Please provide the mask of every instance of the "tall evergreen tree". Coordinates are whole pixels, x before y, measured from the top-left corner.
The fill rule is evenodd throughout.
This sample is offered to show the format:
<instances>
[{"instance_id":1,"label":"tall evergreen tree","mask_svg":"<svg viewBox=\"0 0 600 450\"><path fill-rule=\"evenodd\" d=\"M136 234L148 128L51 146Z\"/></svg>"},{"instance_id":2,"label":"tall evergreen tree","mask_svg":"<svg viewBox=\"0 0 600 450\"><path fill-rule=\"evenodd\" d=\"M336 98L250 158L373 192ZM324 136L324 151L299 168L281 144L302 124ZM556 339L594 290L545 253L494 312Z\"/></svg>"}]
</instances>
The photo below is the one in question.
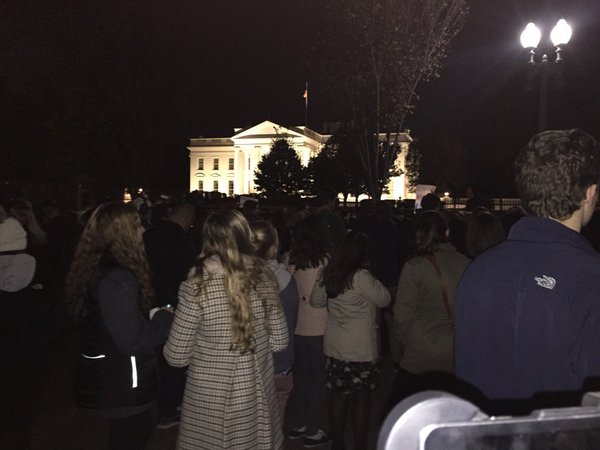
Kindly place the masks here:
<instances>
[{"instance_id":1,"label":"tall evergreen tree","mask_svg":"<svg viewBox=\"0 0 600 450\"><path fill-rule=\"evenodd\" d=\"M282 138L274 140L269 153L264 156L259 163L255 175L255 182L259 193L267 198L272 199L295 197L299 196L306 188L306 173L304 168L301 163L300 159L290 142Z\"/></svg>"}]
</instances>

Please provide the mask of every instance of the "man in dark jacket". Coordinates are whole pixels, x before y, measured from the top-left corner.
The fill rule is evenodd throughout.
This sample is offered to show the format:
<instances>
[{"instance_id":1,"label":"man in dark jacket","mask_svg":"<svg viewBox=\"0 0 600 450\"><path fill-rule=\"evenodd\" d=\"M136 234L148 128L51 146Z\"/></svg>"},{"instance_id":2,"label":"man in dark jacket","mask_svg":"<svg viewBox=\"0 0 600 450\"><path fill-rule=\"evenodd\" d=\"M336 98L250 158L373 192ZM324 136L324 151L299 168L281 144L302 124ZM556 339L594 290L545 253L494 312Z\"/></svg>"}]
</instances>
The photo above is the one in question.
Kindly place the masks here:
<instances>
[{"instance_id":1,"label":"man in dark jacket","mask_svg":"<svg viewBox=\"0 0 600 450\"><path fill-rule=\"evenodd\" d=\"M521 152L516 160L516 183L523 206L529 215L519 220L512 228L506 241L485 252L472 262L462 278L456 294L456 375L479 390L481 406L493 414L523 414L535 408L579 404L583 390L599 389L600 365L600 256L580 233L582 227L590 220L596 205L600 175L600 149L592 137L579 130L545 131L535 136Z\"/></svg>"},{"instance_id":2,"label":"man in dark jacket","mask_svg":"<svg viewBox=\"0 0 600 450\"><path fill-rule=\"evenodd\" d=\"M193 205L187 203L183 203L174 206L166 219L161 219L156 223L154 228L144 233L144 241L150 268L152 272L152 281L160 307L168 304L175 306L177 302L177 294L180 283L185 280L197 256L198 252L192 239L186 233L195 222L195 213Z\"/></svg>"},{"instance_id":3,"label":"man in dark jacket","mask_svg":"<svg viewBox=\"0 0 600 450\"><path fill-rule=\"evenodd\" d=\"M176 306L179 284L186 279L198 253L193 241L186 233L195 222L195 211L193 205L186 203L181 203L173 207L166 219L159 219L154 228L144 232L144 240L148 259L152 274L152 281L159 306ZM182 398L185 381L185 368L179 368L169 367L160 351L158 358L160 380L159 391L159 416L158 428L163 429L178 425L179 420L179 414L177 410Z\"/></svg>"}]
</instances>

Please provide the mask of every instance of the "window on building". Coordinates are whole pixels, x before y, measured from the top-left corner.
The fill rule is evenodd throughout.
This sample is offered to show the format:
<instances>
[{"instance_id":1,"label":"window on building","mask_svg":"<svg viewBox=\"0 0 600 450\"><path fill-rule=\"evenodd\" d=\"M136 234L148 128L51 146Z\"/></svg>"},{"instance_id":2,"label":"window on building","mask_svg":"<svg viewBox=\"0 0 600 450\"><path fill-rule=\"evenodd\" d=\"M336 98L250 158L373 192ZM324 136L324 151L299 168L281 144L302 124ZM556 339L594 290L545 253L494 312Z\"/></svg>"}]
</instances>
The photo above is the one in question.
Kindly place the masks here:
<instances>
[{"instance_id":1,"label":"window on building","mask_svg":"<svg viewBox=\"0 0 600 450\"><path fill-rule=\"evenodd\" d=\"M204 184L203 180L199 180L198 183L198 190L200 191L204 191Z\"/></svg>"},{"instance_id":2,"label":"window on building","mask_svg":"<svg viewBox=\"0 0 600 450\"><path fill-rule=\"evenodd\" d=\"M229 182L228 180L228 196L233 196L234 194L234 181L230 180Z\"/></svg>"},{"instance_id":3,"label":"window on building","mask_svg":"<svg viewBox=\"0 0 600 450\"><path fill-rule=\"evenodd\" d=\"M214 158L213 161L213 170L219 170L219 158Z\"/></svg>"},{"instance_id":4,"label":"window on building","mask_svg":"<svg viewBox=\"0 0 600 450\"><path fill-rule=\"evenodd\" d=\"M204 170L204 158L198 158L198 164L197 169L200 170Z\"/></svg>"},{"instance_id":5,"label":"window on building","mask_svg":"<svg viewBox=\"0 0 600 450\"><path fill-rule=\"evenodd\" d=\"M228 170L230 170L230 171L234 170L234 158L229 158L228 163Z\"/></svg>"},{"instance_id":6,"label":"window on building","mask_svg":"<svg viewBox=\"0 0 600 450\"><path fill-rule=\"evenodd\" d=\"M218 191L219 189L219 182L215 180L214 182L213 180L213 191Z\"/></svg>"}]
</instances>

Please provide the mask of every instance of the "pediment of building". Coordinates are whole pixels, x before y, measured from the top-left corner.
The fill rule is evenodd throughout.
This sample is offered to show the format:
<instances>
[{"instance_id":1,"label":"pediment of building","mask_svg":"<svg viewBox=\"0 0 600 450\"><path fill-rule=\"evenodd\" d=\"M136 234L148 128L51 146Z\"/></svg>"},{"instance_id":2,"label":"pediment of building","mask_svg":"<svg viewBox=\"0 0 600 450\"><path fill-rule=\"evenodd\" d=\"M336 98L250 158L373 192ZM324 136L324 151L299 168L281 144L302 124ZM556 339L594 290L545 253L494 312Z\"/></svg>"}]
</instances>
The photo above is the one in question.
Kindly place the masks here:
<instances>
[{"instance_id":1,"label":"pediment of building","mask_svg":"<svg viewBox=\"0 0 600 450\"><path fill-rule=\"evenodd\" d=\"M289 138L298 137L304 137L304 134L291 128L285 127L267 120L256 125L239 131L229 139L236 141L246 139L252 139L263 138L272 140L278 137L285 137Z\"/></svg>"}]
</instances>

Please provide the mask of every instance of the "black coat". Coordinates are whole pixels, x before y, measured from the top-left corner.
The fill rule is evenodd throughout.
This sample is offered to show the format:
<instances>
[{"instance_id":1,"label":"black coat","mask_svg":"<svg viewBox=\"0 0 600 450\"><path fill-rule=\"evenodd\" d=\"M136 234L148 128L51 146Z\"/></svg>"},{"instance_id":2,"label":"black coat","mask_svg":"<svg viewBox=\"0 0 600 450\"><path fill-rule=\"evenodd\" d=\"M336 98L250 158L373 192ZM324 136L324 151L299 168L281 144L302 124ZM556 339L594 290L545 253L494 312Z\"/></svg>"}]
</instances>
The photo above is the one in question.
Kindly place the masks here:
<instances>
[{"instance_id":1,"label":"black coat","mask_svg":"<svg viewBox=\"0 0 600 450\"><path fill-rule=\"evenodd\" d=\"M149 264L152 271L152 281L156 294L158 304L162 306L169 304L175 306L178 300L177 296L179 285L185 280L197 256L198 252L195 244L186 234L182 227L165 219L159 221L154 228L144 233L144 240Z\"/></svg>"},{"instance_id":2,"label":"black coat","mask_svg":"<svg viewBox=\"0 0 600 450\"><path fill-rule=\"evenodd\" d=\"M80 332L81 351L78 360L75 382L75 400L79 407L92 410L125 407L133 407L150 403L157 395L157 380L155 350L168 338L172 314L166 311L158 311L151 320L147 320L147 314L143 314L138 304L139 286L133 274L122 267L111 267L102 275L97 283L90 288L87 300L88 314L81 325Z\"/></svg>"}]
</instances>

